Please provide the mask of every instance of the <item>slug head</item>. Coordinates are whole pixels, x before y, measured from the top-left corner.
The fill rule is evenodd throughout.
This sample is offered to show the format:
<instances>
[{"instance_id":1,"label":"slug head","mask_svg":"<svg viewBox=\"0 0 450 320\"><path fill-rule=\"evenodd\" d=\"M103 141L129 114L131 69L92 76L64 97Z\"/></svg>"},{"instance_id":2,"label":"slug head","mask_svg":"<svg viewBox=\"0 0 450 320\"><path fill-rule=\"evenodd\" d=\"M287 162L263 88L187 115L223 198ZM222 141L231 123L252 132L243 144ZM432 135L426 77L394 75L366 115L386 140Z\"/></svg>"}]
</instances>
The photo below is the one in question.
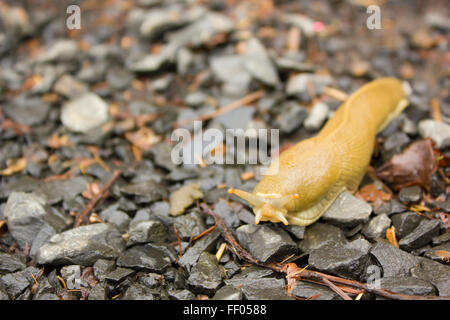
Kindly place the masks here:
<instances>
[{"instance_id":1,"label":"slug head","mask_svg":"<svg viewBox=\"0 0 450 320\"><path fill-rule=\"evenodd\" d=\"M288 211L285 206L291 200L299 198L297 194L274 198L270 197L265 197L244 191L236 189L229 189L228 193L236 195L250 203L253 207L253 209L255 216L255 224L259 224L260 221L270 221L275 223L280 222L286 225L289 225L286 216Z\"/></svg>"}]
</instances>

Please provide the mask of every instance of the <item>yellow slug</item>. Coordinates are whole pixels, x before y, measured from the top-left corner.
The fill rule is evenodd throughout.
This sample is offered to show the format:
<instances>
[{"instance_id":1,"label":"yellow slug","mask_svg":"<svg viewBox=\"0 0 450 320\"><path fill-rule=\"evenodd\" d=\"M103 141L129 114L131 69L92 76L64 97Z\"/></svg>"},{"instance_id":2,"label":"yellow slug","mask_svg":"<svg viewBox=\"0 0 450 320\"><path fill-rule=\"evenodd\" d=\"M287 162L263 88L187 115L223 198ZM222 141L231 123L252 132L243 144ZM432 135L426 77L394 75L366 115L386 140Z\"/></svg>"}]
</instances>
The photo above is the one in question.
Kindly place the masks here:
<instances>
[{"instance_id":1,"label":"yellow slug","mask_svg":"<svg viewBox=\"0 0 450 320\"><path fill-rule=\"evenodd\" d=\"M253 207L256 225L261 221L282 222L286 225L290 223L295 225L306 226L315 222L329 207L342 191L347 191L353 193L357 190L369 164L373 150L375 135L386 127L389 122L406 108L408 103L402 82L394 78L381 78L365 85L350 96L347 101L343 103L316 136L302 141L281 153L276 163L272 163L268 170L272 171L272 175L264 175L251 193L235 189L228 189L229 193L234 194L248 201Z\"/></svg>"}]
</instances>

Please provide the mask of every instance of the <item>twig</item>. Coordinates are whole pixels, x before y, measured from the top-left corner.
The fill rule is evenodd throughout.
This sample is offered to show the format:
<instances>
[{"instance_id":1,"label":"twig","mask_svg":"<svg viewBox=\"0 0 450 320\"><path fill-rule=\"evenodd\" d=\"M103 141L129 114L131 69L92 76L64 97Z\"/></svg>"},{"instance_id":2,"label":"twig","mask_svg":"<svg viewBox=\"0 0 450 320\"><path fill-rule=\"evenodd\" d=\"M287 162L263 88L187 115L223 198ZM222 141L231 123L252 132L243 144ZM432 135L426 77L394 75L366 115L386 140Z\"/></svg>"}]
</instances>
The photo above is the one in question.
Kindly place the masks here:
<instances>
[{"instance_id":1,"label":"twig","mask_svg":"<svg viewBox=\"0 0 450 320\"><path fill-rule=\"evenodd\" d=\"M328 285L327 280L333 284L339 284L363 290L389 299L402 300L449 300L450 296L425 296L409 295L392 292L388 290L377 288L369 284L325 274L320 272L307 270L305 268L301 269L294 263L281 264L277 263L265 264L254 258L248 251L241 247L232 234L231 231L220 216L216 214L205 204L201 204L200 207L208 214L214 217L217 225L221 231L223 237L228 244L231 251L241 259L247 262L264 267L269 268L279 273L285 273L288 281L288 286L292 284L292 280L299 280L304 279L317 281ZM339 287L338 290L343 291Z\"/></svg>"},{"instance_id":2,"label":"twig","mask_svg":"<svg viewBox=\"0 0 450 320\"><path fill-rule=\"evenodd\" d=\"M338 294L339 296L345 300L351 300L353 299L349 296L341 289L335 285L330 281L327 278L323 277L322 279L328 287Z\"/></svg>"},{"instance_id":3,"label":"twig","mask_svg":"<svg viewBox=\"0 0 450 320\"><path fill-rule=\"evenodd\" d=\"M75 220L74 227L75 228L79 226L83 221L86 216L94 209L97 204L104 196L104 195L118 178L119 178L123 171L119 170L115 170L117 171L114 171L113 175L106 183L97 195L91 199L91 200L85 208L82 213L77 216Z\"/></svg>"},{"instance_id":4,"label":"twig","mask_svg":"<svg viewBox=\"0 0 450 320\"><path fill-rule=\"evenodd\" d=\"M222 107L219 109L201 116L196 118L186 119L181 120L173 123L174 126L184 125L190 123L194 121L205 121L216 117L250 103L260 98L264 95L264 91L260 90L255 92L254 92L247 95L242 98Z\"/></svg>"},{"instance_id":5,"label":"twig","mask_svg":"<svg viewBox=\"0 0 450 320\"><path fill-rule=\"evenodd\" d=\"M180 259L181 258L183 253L182 254L182 249L181 240L178 230L176 226L176 224L173 225L174 231L177 237L177 241L179 248L179 255L178 259Z\"/></svg>"},{"instance_id":6,"label":"twig","mask_svg":"<svg viewBox=\"0 0 450 320\"><path fill-rule=\"evenodd\" d=\"M211 227L207 229L201 233L196 236L194 236L191 240L191 242L195 241L212 232L217 226L217 224L216 224Z\"/></svg>"}]
</instances>

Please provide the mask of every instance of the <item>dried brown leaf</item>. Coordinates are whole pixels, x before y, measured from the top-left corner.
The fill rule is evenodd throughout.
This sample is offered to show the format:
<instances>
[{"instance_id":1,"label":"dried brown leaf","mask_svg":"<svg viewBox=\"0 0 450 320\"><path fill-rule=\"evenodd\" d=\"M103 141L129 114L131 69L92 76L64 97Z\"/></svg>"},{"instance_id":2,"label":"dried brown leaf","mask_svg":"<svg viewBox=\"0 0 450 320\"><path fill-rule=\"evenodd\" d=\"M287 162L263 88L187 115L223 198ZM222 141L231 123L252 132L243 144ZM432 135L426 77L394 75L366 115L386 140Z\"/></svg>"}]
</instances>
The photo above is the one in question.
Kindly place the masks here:
<instances>
[{"instance_id":1,"label":"dried brown leaf","mask_svg":"<svg viewBox=\"0 0 450 320\"><path fill-rule=\"evenodd\" d=\"M377 169L376 173L378 177L392 184L396 190L400 189L407 186L418 185L428 190L430 189L431 185L432 175L437 169L437 163L431 139L427 138L418 141L412 144L402 153L393 157L387 162Z\"/></svg>"},{"instance_id":2,"label":"dried brown leaf","mask_svg":"<svg viewBox=\"0 0 450 320\"><path fill-rule=\"evenodd\" d=\"M399 248L399 246L396 238L395 231L395 227L393 226L386 230L386 239L394 246L398 248Z\"/></svg>"},{"instance_id":3,"label":"dried brown leaf","mask_svg":"<svg viewBox=\"0 0 450 320\"><path fill-rule=\"evenodd\" d=\"M26 158L22 157L24 158L12 159L7 160L7 166L4 170L0 170L0 175L7 176L11 175L15 173L20 172L26 168L27 162Z\"/></svg>"}]
</instances>

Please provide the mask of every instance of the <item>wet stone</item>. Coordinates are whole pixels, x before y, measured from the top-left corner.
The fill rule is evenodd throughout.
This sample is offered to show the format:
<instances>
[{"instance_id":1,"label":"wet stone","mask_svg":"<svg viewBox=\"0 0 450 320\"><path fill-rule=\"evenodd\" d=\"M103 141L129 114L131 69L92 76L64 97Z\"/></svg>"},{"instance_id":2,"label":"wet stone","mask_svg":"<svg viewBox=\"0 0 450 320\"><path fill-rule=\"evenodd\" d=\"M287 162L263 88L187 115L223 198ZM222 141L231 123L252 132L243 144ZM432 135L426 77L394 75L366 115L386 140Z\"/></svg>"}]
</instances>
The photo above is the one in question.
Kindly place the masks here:
<instances>
[{"instance_id":1,"label":"wet stone","mask_svg":"<svg viewBox=\"0 0 450 320\"><path fill-rule=\"evenodd\" d=\"M145 287L144 286L137 283L133 283L126 289L123 295L120 299L123 300L156 300L157 298L155 294L152 290Z\"/></svg>"},{"instance_id":2,"label":"wet stone","mask_svg":"<svg viewBox=\"0 0 450 320\"><path fill-rule=\"evenodd\" d=\"M17 122L21 124L31 126L40 124L44 122L48 114L50 109L50 105L39 98L30 98L26 99L22 98L17 98L12 104L8 104L3 107L4 112L8 117Z\"/></svg>"},{"instance_id":3,"label":"wet stone","mask_svg":"<svg viewBox=\"0 0 450 320\"><path fill-rule=\"evenodd\" d=\"M99 96L93 93L88 93L65 104L61 113L61 120L64 125L65 126L72 131L77 132L85 133L103 125L108 120L108 106Z\"/></svg>"},{"instance_id":4,"label":"wet stone","mask_svg":"<svg viewBox=\"0 0 450 320\"><path fill-rule=\"evenodd\" d=\"M136 272L132 269L124 268L120 268L120 267L108 273L105 277L106 280L114 282L120 282L124 280L127 277L135 273Z\"/></svg>"},{"instance_id":5,"label":"wet stone","mask_svg":"<svg viewBox=\"0 0 450 320\"><path fill-rule=\"evenodd\" d=\"M307 116L307 112L305 108L299 105L295 102L288 102L284 103L281 109L281 113L275 122L275 126L279 128L282 133L287 134L291 133L301 125Z\"/></svg>"},{"instance_id":6,"label":"wet stone","mask_svg":"<svg viewBox=\"0 0 450 320\"><path fill-rule=\"evenodd\" d=\"M409 144L410 143L410 139L406 133L400 132L401 133L396 133L391 136L388 137L384 143L384 149L387 151L393 151L396 153L400 153L403 147Z\"/></svg>"},{"instance_id":7,"label":"wet stone","mask_svg":"<svg viewBox=\"0 0 450 320\"><path fill-rule=\"evenodd\" d=\"M272 270L265 268L253 265L252 266L245 268L242 272L238 273L231 278L225 280L225 284L228 285L238 286L238 285L248 281L261 279L267 277L271 276L275 273ZM239 269L240 271L240 267L239 265Z\"/></svg>"},{"instance_id":8,"label":"wet stone","mask_svg":"<svg viewBox=\"0 0 450 320\"><path fill-rule=\"evenodd\" d=\"M335 300L340 299L338 295L326 286L321 285L304 281L297 281L292 291L291 290L292 295L301 298L308 299L306 298L317 297L313 300Z\"/></svg>"},{"instance_id":9,"label":"wet stone","mask_svg":"<svg viewBox=\"0 0 450 320\"><path fill-rule=\"evenodd\" d=\"M241 290L236 288L233 286L229 285L225 285L216 292L212 299L213 300L242 300L242 294Z\"/></svg>"},{"instance_id":10,"label":"wet stone","mask_svg":"<svg viewBox=\"0 0 450 320\"><path fill-rule=\"evenodd\" d=\"M154 220L143 220L141 221L136 221L131 223L128 233L129 237L127 241L127 246L135 244L141 243L156 242L154 243L163 242L167 237L167 231L164 225L160 221Z\"/></svg>"},{"instance_id":11,"label":"wet stone","mask_svg":"<svg viewBox=\"0 0 450 320\"><path fill-rule=\"evenodd\" d=\"M385 234L387 229L388 229L391 224L391 220L389 218L386 214L381 214L371 219L369 223L365 225L362 231L362 232L367 238L372 239L381 238L385 238Z\"/></svg>"},{"instance_id":12,"label":"wet stone","mask_svg":"<svg viewBox=\"0 0 450 320\"><path fill-rule=\"evenodd\" d=\"M46 200L44 197L32 193L14 192L9 196L3 214L7 221L8 228L14 238L22 249L26 247L26 242L31 247L42 229L50 229L49 233L62 231L66 226L66 221L63 216L57 214L48 207ZM42 241L38 241L40 245L42 245Z\"/></svg>"},{"instance_id":13,"label":"wet stone","mask_svg":"<svg viewBox=\"0 0 450 320\"><path fill-rule=\"evenodd\" d=\"M306 227L302 226L293 225L289 225L285 226L283 224L282 228L295 237L296 239L301 240L303 239L305 233Z\"/></svg>"},{"instance_id":14,"label":"wet stone","mask_svg":"<svg viewBox=\"0 0 450 320\"><path fill-rule=\"evenodd\" d=\"M440 226L440 220L422 220L415 229L399 241L399 245L401 249L408 251L413 251L411 250L417 249L431 242L431 239L439 234Z\"/></svg>"},{"instance_id":15,"label":"wet stone","mask_svg":"<svg viewBox=\"0 0 450 320\"><path fill-rule=\"evenodd\" d=\"M332 274L346 278L359 279L360 276L365 267L368 260L368 250L360 250L346 247L339 245L329 244L318 249L312 251L309 256L308 263L311 267L325 273Z\"/></svg>"},{"instance_id":16,"label":"wet stone","mask_svg":"<svg viewBox=\"0 0 450 320\"><path fill-rule=\"evenodd\" d=\"M252 120L255 109L251 107L242 107L235 109L225 113L215 118L215 121L224 125L228 129L247 129L249 122Z\"/></svg>"},{"instance_id":17,"label":"wet stone","mask_svg":"<svg viewBox=\"0 0 450 320\"><path fill-rule=\"evenodd\" d=\"M203 252L200 256L196 264L192 268L190 272L189 277L187 280L187 284L191 287L193 291L206 294L212 294L215 292L222 282L222 274L216 257L212 254L205 252Z\"/></svg>"},{"instance_id":18,"label":"wet stone","mask_svg":"<svg viewBox=\"0 0 450 320\"><path fill-rule=\"evenodd\" d=\"M68 290L79 289L80 284L84 284L81 279L81 267L78 265L69 265L61 268L60 273L62 278L65 280Z\"/></svg>"},{"instance_id":19,"label":"wet stone","mask_svg":"<svg viewBox=\"0 0 450 320\"><path fill-rule=\"evenodd\" d=\"M317 222L312 225L307 227L303 240L299 242L299 247L302 251L307 253L319 248L328 244L343 244L348 243L343 232L341 229L331 225Z\"/></svg>"},{"instance_id":20,"label":"wet stone","mask_svg":"<svg viewBox=\"0 0 450 320\"><path fill-rule=\"evenodd\" d=\"M119 257L117 261L117 265L121 267L130 268L146 271L159 273L164 272L165 269L170 266L170 259L160 250L151 246L145 245L138 245L124 251Z\"/></svg>"},{"instance_id":21,"label":"wet stone","mask_svg":"<svg viewBox=\"0 0 450 320\"><path fill-rule=\"evenodd\" d=\"M266 262L280 261L285 257L291 254L295 254L297 251L297 246L295 243L285 231L279 228L267 225L244 225L236 229L238 242L251 253L253 257L265 263Z\"/></svg>"},{"instance_id":22,"label":"wet stone","mask_svg":"<svg viewBox=\"0 0 450 320\"><path fill-rule=\"evenodd\" d=\"M395 228L396 232L398 238L401 239L407 235L415 229L423 218L421 217L417 214L413 212L403 212L405 213L400 213L392 216L392 222Z\"/></svg>"},{"instance_id":23,"label":"wet stone","mask_svg":"<svg viewBox=\"0 0 450 320\"><path fill-rule=\"evenodd\" d=\"M203 219L199 212L194 211L189 213L175 218L175 224L177 227L179 235L181 239L186 241L204 231L206 227Z\"/></svg>"},{"instance_id":24,"label":"wet stone","mask_svg":"<svg viewBox=\"0 0 450 320\"><path fill-rule=\"evenodd\" d=\"M95 285L91 290L88 297L88 300L107 300L106 291L103 284L101 283L99 283Z\"/></svg>"},{"instance_id":25,"label":"wet stone","mask_svg":"<svg viewBox=\"0 0 450 320\"><path fill-rule=\"evenodd\" d=\"M260 81L268 85L273 86L277 86L280 81L278 76L277 71L269 57L264 46L257 38L252 38L246 42L245 52L244 54L245 66L248 71L255 79Z\"/></svg>"},{"instance_id":26,"label":"wet stone","mask_svg":"<svg viewBox=\"0 0 450 320\"><path fill-rule=\"evenodd\" d=\"M412 277L384 277L380 279L380 287L387 290L398 293L410 295L435 295L435 290L432 284L427 281Z\"/></svg>"},{"instance_id":27,"label":"wet stone","mask_svg":"<svg viewBox=\"0 0 450 320\"><path fill-rule=\"evenodd\" d=\"M446 123L428 119L427 120L423 120L419 122L418 127L419 132L421 136L425 138L428 137L432 139L438 149L442 149L450 145L450 125L446 124Z\"/></svg>"},{"instance_id":28,"label":"wet stone","mask_svg":"<svg viewBox=\"0 0 450 320\"><path fill-rule=\"evenodd\" d=\"M404 203L419 203L422 197L422 192L420 187L418 186L413 186L411 187L407 187L400 190L399 195L399 200Z\"/></svg>"},{"instance_id":29,"label":"wet stone","mask_svg":"<svg viewBox=\"0 0 450 320\"><path fill-rule=\"evenodd\" d=\"M97 279L101 281L103 281L108 273L109 273L114 270L115 266L115 262L112 260L98 259L94 264L93 266L94 270L94 274Z\"/></svg>"},{"instance_id":30,"label":"wet stone","mask_svg":"<svg viewBox=\"0 0 450 320\"><path fill-rule=\"evenodd\" d=\"M117 205L114 205L104 210L100 213L100 218L105 222L107 222L115 225L121 233L124 233L127 229L131 219L130 218L126 213L122 211L117 209Z\"/></svg>"},{"instance_id":31,"label":"wet stone","mask_svg":"<svg viewBox=\"0 0 450 320\"><path fill-rule=\"evenodd\" d=\"M214 208L214 212L220 216L222 218L223 218L228 227L233 228L234 228L238 227L241 223L239 218L232 208L223 200L219 200L215 205Z\"/></svg>"},{"instance_id":32,"label":"wet stone","mask_svg":"<svg viewBox=\"0 0 450 320\"><path fill-rule=\"evenodd\" d=\"M362 223L367 222L372 211L372 207L367 203L361 200L346 192L342 192L329 208L324 214L323 219L335 225L345 227L353 227Z\"/></svg>"},{"instance_id":33,"label":"wet stone","mask_svg":"<svg viewBox=\"0 0 450 320\"><path fill-rule=\"evenodd\" d=\"M10 273L22 270L26 268L26 257L15 254L16 255L5 253L0 252L0 274L6 273Z\"/></svg>"},{"instance_id":34,"label":"wet stone","mask_svg":"<svg viewBox=\"0 0 450 320\"><path fill-rule=\"evenodd\" d=\"M288 296L285 288L286 284L284 279L265 278L243 283L241 290L243 295L246 300L293 300L293 298Z\"/></svg>"},{"instance_id":35,"label":"wet stone","mask_svg":"<svg viewBox=\"0 0 450 320\"><path fill-rule=\"evenodd\" d=\"M0 283L2 284L10 299L14 297L19 298L17 297L26 290L30 285L34 283L33 279L32 274L36 277L40 271L37 267L28 267L21 271L4 275L0 277Z\"/></svg>"},{"instance_id":36,"label":"wet stone","mask_svg":"<svg viewBox=\"0 0 450 320\"><path fill-rule=\"evenodd\" d=\"M166 197L167 193L165 189L161 185L151 180L139 182L122 187L120 190L123 194L136 197L135 199L137 203L147 203L160 200Z\"/></svg>"},{"instance_id":37,"label":"wet stone","mask_svg":"<svg viewBox=\"0 0 450 320\"><path fill-rule=\"evenodd\" d=\"M436 246L430 249L425 252L424 256L432 260L437 261L442 263L446 263L441 255L438 255L442 252L450 252L450 242L446 242L446 243Z\"/></svg>"},{"instance_id":38,"label":"wet stone","mask_svg":"<svg viewBox=\"0 0 450 320\"><path fill-rule=\"evenodd\" d=\"M432 238L432 244L435 245L440 245L445 243L450 242L450 233L447 232Z\"/></svg>"},{"instance_id":39,"label":"wet stone","mask_svg":"<svg viewBox=\"0 0 450 320\"><path fill-rule=\"evenodd\" d=\"M55 42L52 46L39 57L39 61L44 62L65 61L69 61L75 59L79 53L79 49L76 41L72 40L60 40Z\"/></svg>"},{"instance_id":40,"label":"wet stone","mask_svg":"<svg viewBox=\"0 0 450 320\"><path fill-rule=\"evenodd\" d=\"M193 107L197 107L205 103L205 102L208 97L209 96L205 93L200 91L196 91L187 95L185 99L186 104Z\"/></svg>"},{"instance_id":41,"label":"wet stone","mask_svg":"<svg viewBox=\"0 0 450 320\"><path fill-rule=\"evenodd\" d=\"M61 76L54 85L53 90L58 93L68 98L73 99L78 97L88 92L88 87L83 83L79 81L71 75L65 75Z\"/></svg>"},{"instance_id":42,"label":"wet stone","mask_svg":"<svg viewBox=\"0 0 450 320\"><path fill-rule=\"evenodd\" d=\"M418 261L416 257L402 250L397 248L385 241L378 241L373 247L370 252L371 255L375 257L376 261L381 265L383 272L383 277L395 277L406 276L410 274L410 270L415 267Z\"/></svg>"},{"instance_id":43,"label":"wet stone","mask_svg":"<svg viewBox=\"0 0 450 320\"><path fill-rule=\"evenodd\" d=\"M328 117L329 109L328 105L323 102L317 102L313 107L308 115L304 121L304 127L309 130L311 131L315 131L319 129L320 129L324 122L327 118Z\"/></svg>"},{"instance_id":44,"label":"wet stone","mask_svg":"<svg viewBox=\"0 0 450 320\"><path fill-rule=\"evenodd\" d=\"M37 251L36 260L39 264L76 264L88 266L93 264L99 259L112 259L117 258L124 249L124 243L120 233L113 225L100 223L80 227L57 234L50 238L49 242L44 245Z\"/></svg>"},{"instance_id":45,"label":"wet stone","mask_svg":"<svg viewBox=\"0 0 450 320\"><path fill-rule=\"evenodd\" d=\"M201 238L195 242L195 244L186 251L179 261L179 265L183 266L188 272L196 263L200 255L205 251L209 251L213 249L221 235L220 236L220 231L216 229L207 235Z\"/></svg>"},{"instance_id":46,"label":"wet stone","mask_svg":"<svg viewBox=\"0 0 450 320\"><path fill-rule=\"evenodd\" d=\"M195 299L195 295L190 291L186 289L182 289L184 290L169 290L168 293L169 297L175 300L193 300Z\"/></svg>"},{"instance_id":47,"label":"wet stone","mask_svg":"<svg viewBox=\"0 0 450 320\"><path fill-rule=\"evenodd\" d=\"M430 282L437 288L439 296L450 296L450 267L434 261L427 259L428 258L417 257L419 263L411 271L411 276L419 278Z\"/></svg>"},{"instance_id":48,"label":"wet stone","mask_svg":"<svg viewBox=\"0 0 450 320\"><path fill-rule=\"evenodd\" d=\"M289 79L286 85L286 93L289 95L294 95L299 97L302 102L308 102L310 99L308 92L308 83L312 83L314 86L316 92L321 92L324 87L331 84L332 80L331 76L322 75L304 74L305 73L289 78Z\"/></svg>"}]
</instances>

